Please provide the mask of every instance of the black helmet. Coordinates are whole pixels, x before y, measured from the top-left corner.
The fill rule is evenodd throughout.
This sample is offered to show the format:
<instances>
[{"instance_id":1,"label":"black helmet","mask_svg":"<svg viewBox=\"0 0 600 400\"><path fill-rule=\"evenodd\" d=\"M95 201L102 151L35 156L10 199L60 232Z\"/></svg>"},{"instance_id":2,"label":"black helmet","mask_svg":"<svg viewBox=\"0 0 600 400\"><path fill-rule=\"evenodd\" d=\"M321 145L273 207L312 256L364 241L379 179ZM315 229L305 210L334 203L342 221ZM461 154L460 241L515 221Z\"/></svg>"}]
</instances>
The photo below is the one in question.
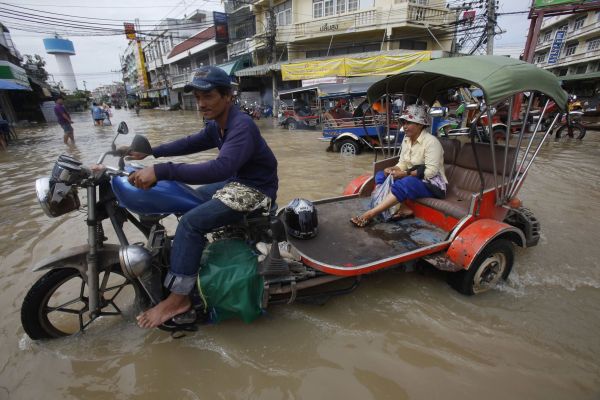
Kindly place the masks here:
<instances>
[{"instance_id":1,"label":"black helmet","mask_svg":"<svg viewBox=\"0 0 600 400\"><path fill-rule=\"evenodd\" d=\"M317 211L312 202L305 199L296 198L289 203L284 212L285 224L289 235L301 239L307 239L315 237L317 233L318 222Z\"/></svg>"}]
</instances>

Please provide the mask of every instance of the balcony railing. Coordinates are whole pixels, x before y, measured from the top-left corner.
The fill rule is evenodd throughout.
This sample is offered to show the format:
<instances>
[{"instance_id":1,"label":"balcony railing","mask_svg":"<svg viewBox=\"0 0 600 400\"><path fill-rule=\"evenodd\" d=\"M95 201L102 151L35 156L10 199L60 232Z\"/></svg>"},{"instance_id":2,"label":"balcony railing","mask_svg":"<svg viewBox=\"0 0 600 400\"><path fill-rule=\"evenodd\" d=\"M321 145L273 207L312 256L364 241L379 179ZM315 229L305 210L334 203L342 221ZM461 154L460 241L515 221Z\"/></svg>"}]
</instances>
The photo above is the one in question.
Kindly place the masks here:
<instances>
[{"instance_id":1,"label":"balcony railing","mask_svg":"<svg viewBox=\"0 0 600 400\"><path fill-rule=\"evenodd\" d=\"M541 67L555 67L568 64L571 64L583 61L588 62L600 59L600 49L593 50L591 51L587 51L587 47L579 52L572 55L566 56L561 56L555 64L548 64L547 60L542 63L535 63Z\"/></svg>"},{"instance_id":2,"label":"balcony railing","mask_svg":"<svg viewBox=\"0 0 600 400\"><path fill-rule=\"evenodd\" d=\"M380 24L378 13L374 8L369 10L362 10L352 13L340 15L333 18L329 16L317 19L309 22L305 22L294 24L295 32L295 36L300 36L326 34L330 34L333 32L342 32L353 29Z\"/></svg>"},{"instance_id":3,"label":"balcony railing","mask_svg":"<svg viewBox=\"0 0 600 400\"><path fill-rule=\"evenodd\" d=\"M355 30L359 31L363 28L372 27L379 25L385 25L388 18L387 12L379 11L375 8L365 10L361 10L351 13L333 16L328 16L310 21L294 24L294 31L296 36L330 35L336 32L342 33ZM405 10L406 14L405 18L408 23L419 24L424 24L432 26L446 24L455 21L456 16L454 12L441 8L432 7L410 3L407 3ZM403 19L402 16L395 16L396 19Z\"/></svg>"},{"instance_id":4,"label":"balcony railing","mask_svg":"<svg viewBox=\"0 0 600 400\"><path fill-rule=\"evenodd\" d=\"M182 87L186 84L187 79L188 79L190 74L189 73L185 73L183 74L175 75L171 77L171 84L174 89Z\"/></svg>"},{"instance_id":5,"label":"balcony railing","mask_svg":"<svg viewBox=\"0 0 600 400\"><path fill-rule=\"evenodd\" d=\"M456 17L455 13L444 9L436 8L414 4L408 4L408 10L407 21L413 23L421 23L433 26L437 25L446 24L454 21Z\"/></svg>"}]
</instances>

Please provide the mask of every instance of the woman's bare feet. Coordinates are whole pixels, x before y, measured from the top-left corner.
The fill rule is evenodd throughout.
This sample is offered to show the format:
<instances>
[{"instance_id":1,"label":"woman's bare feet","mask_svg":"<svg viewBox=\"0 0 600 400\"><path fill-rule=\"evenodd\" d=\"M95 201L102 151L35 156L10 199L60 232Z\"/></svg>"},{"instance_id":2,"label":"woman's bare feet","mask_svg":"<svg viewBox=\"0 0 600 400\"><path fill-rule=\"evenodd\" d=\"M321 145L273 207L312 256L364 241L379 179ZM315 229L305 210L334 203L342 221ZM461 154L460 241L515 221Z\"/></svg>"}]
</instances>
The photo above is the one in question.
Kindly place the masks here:
<instances>
[{"instance_id":1,"label":"woman's bare feet","mask_svg":"<svg viewBox=\"0 0 600 400\"><path fill-rule=\"evenodd\" d=\"M373 213L372 210L368 210L368 211L359 216L355 216L350 219L350 222L356 226L361 228L367 226L375 216L376 214Z\"/></svg>"},{"instance_id":2,"label":"woman's bare feet","mask_svg":"<svg viewBox=\"0 0 600 400\"><path fill-rule=\"evenodd\" d=\"M191 299L186 295L171 293L167 298L155 306L149 309L137 316L137 324L142 328L155 328L177 315L188 311L191 307Z\"/></svg>"},{"instance_id":3,"label":"woman's bare feet","mask_svg":"<svg viewBox=\"0 0 600 400\"><path fill-rule=\"evenodd\" d=\"M413 210L408 207L404 205L403 205L392 215L391 219L395 221L408 218L413 218L414 214Z\"/></svg>"}]
</instances>

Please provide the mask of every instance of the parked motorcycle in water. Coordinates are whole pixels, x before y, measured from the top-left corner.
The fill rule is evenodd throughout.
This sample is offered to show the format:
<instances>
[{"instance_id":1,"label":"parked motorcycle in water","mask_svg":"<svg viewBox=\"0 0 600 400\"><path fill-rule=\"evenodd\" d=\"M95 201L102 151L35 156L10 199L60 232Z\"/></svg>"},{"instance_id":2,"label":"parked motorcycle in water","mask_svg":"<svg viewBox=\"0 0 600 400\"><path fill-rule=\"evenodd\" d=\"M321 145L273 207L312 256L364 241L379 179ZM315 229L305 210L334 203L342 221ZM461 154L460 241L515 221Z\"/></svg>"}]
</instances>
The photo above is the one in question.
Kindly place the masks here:
<instances>
[{"instance_id":1,"label":"parked motorcycle in water","mask_svg":"<svg viewBox=\"0 0 600 400\"><path fill-rule=\"evenodd\" d=\"M87 191L87 244L65 250L37 263L33 271L47 271L28 291L21 308L21 319L24 330L33 339L44 339L65 336L84 331L94 322L107 319L99 317L121 316L126 308L141 308L159 303L167 294L162 284L169 265L172 238L162 224L162 219L172 214L179 216L200 204L201 200L192 188L177 181L160 181L149 190L138 189L128 182L127 176L138 167L125 164L126 151L117 149L115 143L117 137L128 133L127 125L121 122L111 145L111 150L103 153L96 164L101 165L107 156L119 157L118 167L87 168L71 156L61 155L55 163L50 177L36 180L36 192L40 205L49 217L56 217L80 209L79 189ZM284 225L280 218L274 215L275 205L273 206L246 214L241 222L223 227L211 233L211 241L242 239L256 255L263 253L264 258L256 267L263 286L261 309L272 303L288 303L302 299L321 298L344 293L356 287L355 283L348 289L327 290L328 284L345 277L331 276L290 259L282 259L278 244L286 244L287 237ZM199 298L197 290L192 296L193 309L169 322L172 329L188 328L205 320L209 311ZM143 136L135 135L129 150L148 154L152 152L149 142ZM123 228L125 222L130 222L146 239L146 243L131 243ZM110 244L104 234L103 223L110 220L119 244ZM324 291L315 290L316 285L325 287Z\"/></svg>"}]
</instances>

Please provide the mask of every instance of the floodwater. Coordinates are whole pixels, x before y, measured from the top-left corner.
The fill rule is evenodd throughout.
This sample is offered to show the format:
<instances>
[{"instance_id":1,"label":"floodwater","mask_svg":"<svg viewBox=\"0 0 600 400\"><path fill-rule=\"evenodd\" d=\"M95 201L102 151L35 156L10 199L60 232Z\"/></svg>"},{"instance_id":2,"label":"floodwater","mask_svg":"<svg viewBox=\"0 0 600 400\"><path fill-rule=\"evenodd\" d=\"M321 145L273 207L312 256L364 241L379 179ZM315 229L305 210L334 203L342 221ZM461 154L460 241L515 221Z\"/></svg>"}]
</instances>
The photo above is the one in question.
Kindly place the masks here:
<instances>
[{"instance_id":1,"label":"floodwater","mask_svg":"<svg viewBox=\"0 0 600 400\"><path fill-rule=\"evenodd\" d=\"M541 221L543 233L539 246L517 251L516 262L508 283L499 289L476 297L463 297L448 286L442 273L408 273L397 269L371 275L351 294L334 298L323 306L294 304L269 308L267 315L248 325L234 320L207 326L178 340L159 330L145 331L136 327L133 314L93 328L85 334L52 341L34 342L27 337L20 323L20 306L29 287L42 275L30 271L33 263L66 248L85 243L85 214L75 212L53 220L45 216L34 198L34 179L48 175L57 156L65 151L91 165L109 145L115 127L93 127L88 114L75 115L76 148L69 148L63 144L59 125L41 125L19 129L20 140L0 155L0 304L3 310L0 322L0 399L296 399L465 399L600 399L600 248L598 244L600 215L600 134L590 131L583 142L547 143L531 171L520 197ZM326 144L317 140L319 132L275 130L268 121L258 121L264 135L279 159L280 205L298 196L314 199L339 195L348 181L369 170L372 152L351 159L325 152ZM116 111L113 121L126 120L132 133L144 133L153 144L180 137L199 129L197 114L143 110L138 118L132 111ZM210 158L215 152L182 158L187 161ZM127 144L132 135L117 140Z\"/></svg>"}]
</instances>

